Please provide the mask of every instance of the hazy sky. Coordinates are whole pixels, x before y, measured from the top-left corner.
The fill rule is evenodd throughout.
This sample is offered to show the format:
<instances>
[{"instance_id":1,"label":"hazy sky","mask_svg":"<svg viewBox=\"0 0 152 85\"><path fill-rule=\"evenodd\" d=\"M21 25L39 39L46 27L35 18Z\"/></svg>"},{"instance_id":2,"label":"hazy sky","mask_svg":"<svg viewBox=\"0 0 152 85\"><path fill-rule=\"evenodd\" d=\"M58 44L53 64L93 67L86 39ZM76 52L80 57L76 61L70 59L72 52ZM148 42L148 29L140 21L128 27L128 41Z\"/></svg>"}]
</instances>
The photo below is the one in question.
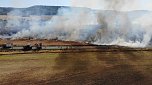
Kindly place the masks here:
<instances>
[{"instance_id":1,"label":"hazy sky","mask_svg":"<svg viewBox=\"0 0 152 85\"><path fill-rule=\"evenodd\" d=\"M114 6L109 7L108 8L106 4L105 6L105 2L107 5L107 1L108 1L109 5L108 6L110 6L110 4L113 4L120 1L122 2L121 4L123 5L121 5L119 4L116 8L116 9L121 10L152 10L152 0L5 0L0 0L0 7L4 7L2 6L9 7L19 7L19 8L23 7L27 7L35 5L41 5L56 6L60 5L61 6L71 6L82 7L86 7L96 9L110 9ZM125 1L126 2L123 2L121 1Z\"/></svg>"},{"instance_id":2,"label":"hazy sky","mask_svg":"<svg viewBox=\"0 0 152 85\"><path fill-rule=\"evenodd\" d=\"M70 1L68 0L0 0L0 6L3 7L1 6L10 7L19 7L19 8L23 7L27 7L35 5L45 5L52 6L65 5L69 5L70 3Z\"/></svg>"}]
</instances>

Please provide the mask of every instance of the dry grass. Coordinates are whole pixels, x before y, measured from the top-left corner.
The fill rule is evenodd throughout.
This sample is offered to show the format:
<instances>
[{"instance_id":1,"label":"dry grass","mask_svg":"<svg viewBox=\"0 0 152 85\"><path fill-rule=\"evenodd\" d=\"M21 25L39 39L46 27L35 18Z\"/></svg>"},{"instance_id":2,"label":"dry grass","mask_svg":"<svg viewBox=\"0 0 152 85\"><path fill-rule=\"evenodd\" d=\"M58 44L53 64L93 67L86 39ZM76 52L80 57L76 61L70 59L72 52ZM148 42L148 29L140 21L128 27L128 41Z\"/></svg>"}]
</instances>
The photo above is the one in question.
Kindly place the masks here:
<instances>
[{"instance_id":1,"label":"dry grass","mask_svg":"<svg viewBox=\"0 0 152 85\"><path fill-rule=\"evenodd\" d=\"M37 43L41 43L46 46L47 45L89 45L85 43L81 43L72 41L61 41L51 40L39 39L41 40L36 39L35 41L35 39L31 40L27 39L21 39L9 40L3 39L5 40L0 39L0 46L2 44L9 43L13 43L13 45L17 45L21 46L19 45L23 46L29 44L33 45Z\"/></svg>"},{"instance_id":2,"label":"dry grass","mask_svg":"<svg viewBox=\"0 0 152 85\"><path fill-rule=\"evenodd\" d=\"M1 56L0 57L0 84L5 85L43 85L68 85L66 84L73 85L88 85L86 84L93 85L152 85L151 79L152 80L151 74L152 76L152 52L150 51L133 51L131 52L92 52L70 53L58 53L54 54L54 53L32 54L5 55Z\"/></svg>"}]
</instances>

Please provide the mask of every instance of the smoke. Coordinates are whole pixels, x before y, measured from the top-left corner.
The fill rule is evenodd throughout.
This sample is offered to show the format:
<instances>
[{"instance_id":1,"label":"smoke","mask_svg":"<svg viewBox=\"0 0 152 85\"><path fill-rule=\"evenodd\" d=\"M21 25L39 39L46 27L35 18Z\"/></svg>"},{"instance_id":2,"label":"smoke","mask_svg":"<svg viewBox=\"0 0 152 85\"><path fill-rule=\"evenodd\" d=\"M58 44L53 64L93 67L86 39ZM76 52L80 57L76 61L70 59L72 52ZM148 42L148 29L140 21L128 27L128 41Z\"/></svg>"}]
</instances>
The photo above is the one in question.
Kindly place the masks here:
<instances>
[{"instance_id":1,"label":"smoke","mask_svg":"<svg viewBox=\"0 0 152 85\"><path fill-rule=\"evenodd\" d=\"M29 17L24 17L24 12L21 12L17 10L13 10L12 12L8 13L8 16L14 16L16 13L20 15L13 18L8 19L8 20L5 27L1 30L0 37L3 38L9 37L13 39L24 38L28 38L30 37L36 39L55 39L69 41L80 41L89 42L94 44L105 45L119 45L135 47L144 47L149 46L152 42L152 29L151 31L152 23L152 13L144 13L144 15L134 19L130 18L130 13L128 12L124 12L118 11L123 5L128 0L115 0L113 1L109 0L105 0L106 4L106 8L113 9L113 11L97 11L85 8L73 8L63 7L59 9L57 15L53 16L49 16L47 17L52 17L48 19L45 19L46 16L36 16L26 15ZM134 16L134 11L133 14Z\"/></svg>"},{"instance_id":2,"label":"smoke","mask_svg":"<svg viewBox=\"0 0 152 85\"><path fill-rule=\"evenodd\" d=\"M140 25L141 28L144 29L144 35L143 38L144 36L143 43L143 44L150 43L148 44L152 44L152 13L148 14L147 14L135 20L133 23L136 24Z\"/></svg>"},{"instance_id":3,"label":"smoke","mask_svg":"<svg viewBox=\"0 0 152 85\"><path fill-rule=\"evenodd\" d=\"M38 39L56 39L56 38L60 40L80 41L85 41L89 34L93 33L94 30L96 30L96 28L99 28L97 20L97 16L95 12L96 11L91 11L91 9L73 8L63 8L65 7L58 9L58 14L54 16L49 20L44 20L44 17L36 16L38 17L32 16L30 16L28 20L27 20L23 18L16 18L8 21L7 26L14 25L15 29L11 28L13 27L9 27L9 29L7 29L7 33L4 34L11 33L12 29L15 30L15 33L10 36L11 38L15 39L19 38L30 37ZM15 10L8 14L13 14L16 13L16 10ZM8 15L10 16L12 15ZM16 19L18 20L15 20Z\"/></svg>"},{"instance_id":4,"label":"smoke","mask_svg":"<svg viewBox=\"0 0 152 85\"><path fill-rule=\"evenodd\" d=\"M141 5L141 1L140 3L141 0L140 1L138 0L130 0L132 1L128 0L82 0L84 1L80 0L70 0L71 4L71 6L78 7L85 7L94 9L105 10L115 10L119 11L117 10L121 11L119 10L124 11L139 10L144 9L139 5ZM151 8L150 5L149 7Z\"/></svg>"},{"instance_id":5,"label":"smoke","mask_svg":"<svg viewBox=\"0 0 152 85\"><path fill-rule=\"evenodd\" d=\"M104 1L106 5L105 8L106 9L110 9L115 11L112 12L108 11L105 13L98 13L98 21L101 26L101 28L95 33L97 34L92 35L90 39L96 44L113 45L131 46L132 47L145 47L151 44L152 36L152 31L148 31L151 30L151 18L152 14L143 15L143 16L135 20L129 18L129 14L128 13L124 13L118 12L118 10L122 10L123 6L123 5L127 5L129 3L128 0L101 0L102 2ZM142 21L144 20L148 20L149 23L146 22L148 21ZM132 3L133 3L137 0L133 0ZM131 6L131 3L130 4Z\"/></svg>"},{"instance_id":6,"label":"smoke","mask_svg":"<svg viewBox=\"0 0 152 85\"><path fill-rule=\"evenodd\" d=\"M114 10L120 10L122 6L126 3L127 3L128 0L104 0L104 1L106 4L106 8Z\"/></svg>"}]
</instances>

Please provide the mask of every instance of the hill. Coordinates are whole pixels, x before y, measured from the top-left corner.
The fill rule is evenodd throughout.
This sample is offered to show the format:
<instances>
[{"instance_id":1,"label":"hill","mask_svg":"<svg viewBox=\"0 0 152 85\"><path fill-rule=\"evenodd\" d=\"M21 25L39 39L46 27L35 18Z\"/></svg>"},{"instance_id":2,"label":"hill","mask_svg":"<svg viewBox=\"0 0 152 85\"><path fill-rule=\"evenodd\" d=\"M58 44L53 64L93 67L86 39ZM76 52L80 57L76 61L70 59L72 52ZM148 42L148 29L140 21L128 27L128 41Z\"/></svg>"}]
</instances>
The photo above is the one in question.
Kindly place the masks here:
<instances>
[{"instance_id":1,"label":"hill","mask_svg":"<svg viewBox=\"0 0 152 85\"><path fill-rule=\"evenodd\" d=\"M6 7L0 7L0 15L6 15L13 11L16 11L14 15L20 15L20 13L24 13L24 16L29 15L56 15L59 8L64 7L62 6L31 6L33 7L23 8L14 8L8 7L10 8Z\"/></svg>"}]
</instances>

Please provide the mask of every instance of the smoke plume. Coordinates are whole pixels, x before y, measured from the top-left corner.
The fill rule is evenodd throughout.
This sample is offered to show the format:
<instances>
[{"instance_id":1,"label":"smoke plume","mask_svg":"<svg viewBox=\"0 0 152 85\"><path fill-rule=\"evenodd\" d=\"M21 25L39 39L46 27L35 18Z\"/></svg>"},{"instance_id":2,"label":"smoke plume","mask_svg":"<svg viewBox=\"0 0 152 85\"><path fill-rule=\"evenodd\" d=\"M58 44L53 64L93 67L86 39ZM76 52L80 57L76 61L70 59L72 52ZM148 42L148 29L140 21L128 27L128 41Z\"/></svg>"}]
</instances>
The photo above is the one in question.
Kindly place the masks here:
<instances>
[{"instance_id":1,"label":"smoke plume","mask_svg":"<svg viewBox=\"0 0 152 85\"><path fill-rule=\"evenodd\" d=\"M135 47L144 47L150 44L151 42L152 37L151 26L151 22L147 23L144 21L142 20L146 20L150 19L149 21L151 20L150 18L151 14L145 15L137 19L132 20L132 19L129 18L129 15L118 12L112 12L114 13L110 13L104 14L106 13L100 13L98 22L100 23L101 27L95 34L91 36L92 41L93 41L97 44L101 44L101 43L105 45L119 45Z\"/></svg>"},{"instance_id":2,"label":"smoke plume","mask_svg":"<svg viewBox=\"0 0 152 85\"><path fill-rule=\"evenodd\" d=\"M98 27L97 17L96 13L90 9L85 9L85 10L81 8L63 8L65 7L58 9L58 14L54 16L49 20L43 20L44 17L37 16L30 16L30 14L28 19L24 18L17 18L9 20L8 21L7 25L8 29L6 28L7 32L6 30L5 34L11 33L10 37L14 39L28 37L30 37L38 39L56 39L56 38L60 40L84 41L87 37L87 36L93 32L90 31L96 30L99 26ZM15 10L8 14L10 15L7 16L13 16L10 14L19 13ZM14 25L15 28L10 27L10 25ZM14 34L12 34L12 30L14 30ZM19 15L20 13L22 17L22 15L20 12Z\"/></svg>"},{"instance_id":3,"label":"smoke plume","mask_svg":"<svg viewBox=\"0 0 152 85\"><path fill-rule=\"evenodd\" d=\"M105 0L106 4L107 7L114 10L109 11L103 10L105 11L97 11L86 8L74 8L63 7L59 9L57 15L53 16L49 16L48 15L49 19L45 19L44 16L34 16L28 15L28 17L24 17L24 13L17 10L14 10L7 15L11 17L12 18L8 18L8 19L5 26L1 27L0 37L3 38L9 37L13 39L24 38L30 37L36 39L55 39L69 41L80 41L89 42L94 44L105 45L119 45L135 47L144 47L149 46L152 42L152 13L143 13L145 14L138 16L140 17L133 18L131 17L130 12L124 12L118 11L120 7L122 7L124 2L125 4L127 0L122 0L124 1L118 0ZM11 16L15 17L14 16L16 13L20 15L13 18Z\"/></svg>"}]
</instances>

